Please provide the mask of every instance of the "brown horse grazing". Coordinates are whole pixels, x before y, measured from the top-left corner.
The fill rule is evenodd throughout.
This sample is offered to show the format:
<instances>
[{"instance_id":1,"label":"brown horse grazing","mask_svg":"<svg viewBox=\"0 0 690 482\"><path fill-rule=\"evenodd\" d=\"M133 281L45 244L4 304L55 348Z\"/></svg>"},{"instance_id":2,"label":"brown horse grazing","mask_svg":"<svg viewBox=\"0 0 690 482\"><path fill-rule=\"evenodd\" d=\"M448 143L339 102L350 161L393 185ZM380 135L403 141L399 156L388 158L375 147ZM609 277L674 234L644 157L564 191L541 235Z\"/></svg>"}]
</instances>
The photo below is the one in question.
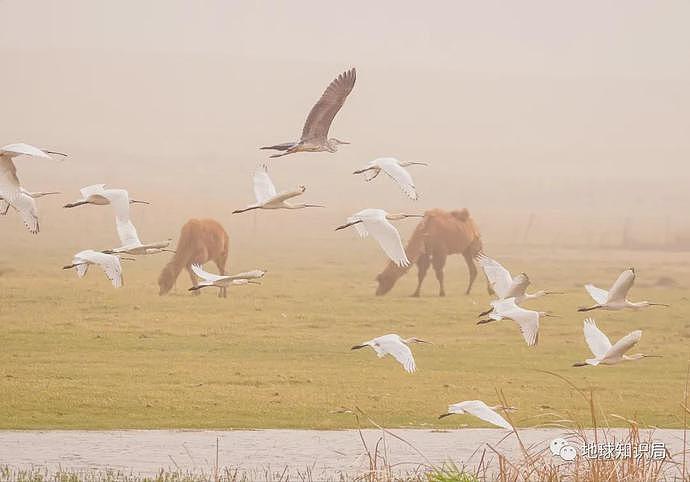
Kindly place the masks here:
<instances>
[{"instance_id":1,"label":"brown horse grazing","mask_svg":"<svg viewBox=\"0 0 690 482\"><path fill-rule=\"evenodd\" d=\"M375 278L378 282L377 295L384 295L390 291L398 279L408 271L414 262L418 267L418 285L412 296L419 296L422 283L427 273L429 266L433 267L440 286L439 296L445 296L443 269L448 255L453 254L462 254L469 269L469 284L465 294L469 294L477 274L474 258L482 249L482 243L479 231L467 209L456 210L448 212L440 209L433 209L425 212L424 217L415 229L405 248L406 254L411 264L407 267L400 267L390 261L385 269Z\"/></svg>"},{"instance_id":2,"label":"brown horse grazing","mask_svg":"<svg viewBox=\"0 0 690 482\"><path fill-rule=\"evenodd\" d=\"M212 260L217 266L220 274L224 276L229 249L229 236L220 223L212 219L191 219L182 227L175 255L163 269L158 279L161 295L168 293L172 288L182 269L187 269L194 287L198 287L198 279L191 269L192 264L203 264ZM226 288L220 288L219 297L227 297ZM199 291L195 289L194 294L198 295Z\"/></svg>"}]
</instances>

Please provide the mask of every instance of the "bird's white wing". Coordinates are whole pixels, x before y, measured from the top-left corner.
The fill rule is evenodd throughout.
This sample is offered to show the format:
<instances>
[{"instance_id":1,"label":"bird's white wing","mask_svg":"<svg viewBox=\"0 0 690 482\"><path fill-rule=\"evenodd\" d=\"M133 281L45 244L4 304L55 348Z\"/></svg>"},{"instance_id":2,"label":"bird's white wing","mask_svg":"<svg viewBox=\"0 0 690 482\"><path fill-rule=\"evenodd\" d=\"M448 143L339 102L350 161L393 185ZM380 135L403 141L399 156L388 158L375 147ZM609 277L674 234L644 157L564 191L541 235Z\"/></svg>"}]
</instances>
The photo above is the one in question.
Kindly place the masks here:
<instances>
[{"instance_id":1,"label":"bird's white wing","mask_svg":"<svg viewBox=\"0 0 690 482\"><path fill-rule=\"evenodd\" d=\"M590 318L584 320L583 330L585 339L591 351L596 358L603 358L612 346L609 339L597 326L594 320Z\"/></svg>"},{"instance_id":2,"label":"bird's white wing","mask_svg":"<svg viewBox=\"0 0 690 482\"><path fill-rule=\"evenodd\" d=\"M455 405L462 409L465 412L494 425L509 430L513 430L513 428L508 421L482 401L478 400L461 402Z\"/></svg>"},{"instance_id":3,"label":"bird's white wing","mask_svg":"<svg viewBox=\"0 0 690 482\"><path fill-rule=\"evenodd\" d=\"M122 286L122 272L120 260L117 256L92 250L86 250L79 253L75 256L75 260L80 259L98 265L103 270L107 277L112 283L114 287L118 288ZM88 265L84 264L77 267L78 274L80 273L80 269L84 267L84 273L85 275ZM79 277L84 276L81 273Z\"/></svg>"},{"instance_id":4,"label":"bird's white wing","mask_svg":"<svg viewBox=\"0 0 690 482\"><path fill-rule=\"evenodd\" d=\"M103 195L105 188L105 184L97 184L93 185L87 186L80 189L80 193L83 199L86 199L93 195L99 195L105 197Z\"/></svg>"},{"instance_id":5,"label":"bird's white wing","mask_svg":"<svg viewBox=\"0 0 690 482\"><path fill-rule=\"evenodd\" d=\"M231 279L231 277L214 274L206 271L198 264L192 264L191 268L194 273L201 278L212 283L223 280Z\"/></svg>"},{"instance_id":6,"label":"bird's white wing","mask_svg":"<svg viewBox=\"0 0 690 482\"><path fill-rule=\"evenodd\" d=\"M363 222L359 222L359 223L353 225L355 228L360 238L366 238L369 234ZM363 219L355 215L347 218L347 222L349 223L353 223L354 222Z\"/></svg>"},{"instance_id":7,"label":"bird's white wing","mask_svg":"<svg viewBox=\"0 0 690 482\"><path fill-rule=\"evenodd\" d=\"M483 270L487 279L493 290L500 299L505 298L511 287L513 279L509 271L495 260L483 254L479 254L476 258Z\"/></svg>"},{"instance_id":8,"label":"bird's white wing","mask_svg":"<svg viewBox=\"0 0 690 482\"><path fill-rule=\"evenodd\" d=\"M628 269L622 272L612 286L608 293L608 302L621 302L625 300L629 291L634 283L635 274L633 269Z\"/></svg>"},{"instance_id":9,"label":"bird's white wing","mask_svg":"<svg viewBox=\"0 0 690 482\"><path fill-rule=\"evenodd\" d=\"M129 219L124 221L116 217L116 228L122 247L129 246L138 246L142 244L139 238L136 228L133 224Z\"/></svg>"},{"instance_id":10,"label":"bird's white wing","mask_svg":"<svg viewBox=\"0 0 690 482\"><path fill-rule=\"evenodd\" d=\"M524 273L520 273L513 278L512 282L508 291L505 296L506 298L522 296L526 294L527 287L531 284L528 276Z\"/></svg>"},{"instance_id":11,"label":"bird's white wing","mask_svg":"<svg viewBox=\"0 0 690 482\"><path fill-rule=\"evenodd\" d=\"M642 330L635 330L622 338L613 345L606 353L602 359L613 359L621 357L624 354L640 341L642 334Z\"/></svg>"},{"instance_id":12,"label":"bird's white wing","mask_svg":"<svg viewBox=\"0 0 690 482\"><path fill-rule=\"evenodd\" d=\"M364 219L363 222L367 232L376 240L389 258L400 267L407 267L410 263L405 252L399 232L385 217L375 219Z\"/></svg>"},{"instance_id":13,"label":"bird's white wing","mask_svg":"<svg viewBox=\"0 0 690 482\"><path fill-rule=\"evenodd\" d=\"M401 364L406 372L413 373L416 371L416 364L412 353L409 347L404 343L400 339L397 335L385 335L374 340L375 344L378 345L383 352L392 356Z\"/></svg>"},{"instance_id":14,"label":"bird's white wing","mask_svg":"<svg viewBox=\"0 0 690 482\"><path fill-rule=\"evenodd\" d=\"M607 300L608 300L609 292L603 289L597 287L591 284L586 284L585 289L594 300L597 304L602 305L606 304Z\"/></svg>"},{"instance_id":15,"label":"bird's white wing","mask_svg":"<svg viewBox=\"0 0 690 482\"><path fill-rule=\"evenodd\" d=\"M354 86L356 78L356 72L354 68L341 74L331 82L318 101L312 108L308 116L302 131L301 140L324 143L326 140L332 121L344 103L347 97L352 90Z\"/></svg>"},{"instance_id":16,"label":"bird's white wing","mask_svg":"<svg viewBox=\"0 0 690 482\"><path fill-rule=\"evenodd\" d=\"M517 322L520 327L521 332L528 346L533 346L538 343L539 327L539 314L537 311L520 309L520 311L506 316Z\"/></svg>"},{"instance_id":17,"label":"bird's white wing","mask_svg":"<svg viewBox=\"0 0 690 482\"><path fill-rule=\"evenodd\" d=\"M3 194L5 200L7 200L11 206L15 208L20 215L25 226L33 234L37 234L40 230L38 214L38 209L34 199L24 192L20 190L21 191L15 191L12 195Z\"/></svg>"},{"instance_id":18,"label":"bird's white wing","mask_svg":"<svg viewBox=\"0 0 690 482\"><path fill-rule=\"evenodd\" d=\"M13 144L7 145L0 148L0 155L6 155L11 158L21 155L26 155L36 157L40 157L45 158L52 159L47 153L40 149L30 145L23 143L17 143Z\"/></svg>"},{"instance_id":19,"label":"bird's white wing","mask_svg":"<svg viewBox=\"0 0 690 482\"><path fill-rule=\"evenodd\" d=\"M123 189L107 189L109 190L104 190L99 194L108 199L113 207L117 220L125 224L130 221L130 208L129 195L127 191Z\"/></svg>"},{"instance_id":20,"label":"bird's white wing","mask_svg":"<svg viewBox=\"0 0 690 482\"><path fill-rule=\"evenodd\" d=\"M300 186L299 188L293 191L284 191L276 195L270 199L271 203L280 203L287 200L301 195L305 192L306 188L304 186Z\"/></svg>"},{"instance_id":21,"label":"bird's white wing","mask_svg":"<svg viewBox=\"0 0 690 482\"><path fill-rule=\"evenodd\" d=\"M16 167L11 159L6 156L0 155L0 194L5 200L9 201L11 196L15 195L21 188L20 182L17 175Z\"/></svg>"},{"instance_id":22,"label":"bird's white wing","mask_svg":"<svg viewBox=\"0 0 690 482\"><path fill-rule=\"evenodd\" d=\"M408 171L399 164L397 160L390 158L380 159L378 164L384 172L396 182L404 193L410 198L414 200L418 200L418 195L412 178Z\"/></svg>"},{"instance_id":23,"label":"bird's white wing","mask_svg":"<svg viewBox=\"0 0 690 482\"><path fill-rule=\"evenodd\" d=\"M261 204L274 197L277 193L274 185L268 174L267 166L262 166L260 169L256 170L253 176L253 184L255 197L258 203Z\"/></svg>"},{"instance_id":24,"label":"bird's white wing","mask_svg":"<svg viewBox=\"0 0 690 482\"><path fill-rule=\"evenodd\" d=\"M2 216L6 215L9 209L10 205L4 198L0 197L0 216Z\"/></svg>"}]
</instances>

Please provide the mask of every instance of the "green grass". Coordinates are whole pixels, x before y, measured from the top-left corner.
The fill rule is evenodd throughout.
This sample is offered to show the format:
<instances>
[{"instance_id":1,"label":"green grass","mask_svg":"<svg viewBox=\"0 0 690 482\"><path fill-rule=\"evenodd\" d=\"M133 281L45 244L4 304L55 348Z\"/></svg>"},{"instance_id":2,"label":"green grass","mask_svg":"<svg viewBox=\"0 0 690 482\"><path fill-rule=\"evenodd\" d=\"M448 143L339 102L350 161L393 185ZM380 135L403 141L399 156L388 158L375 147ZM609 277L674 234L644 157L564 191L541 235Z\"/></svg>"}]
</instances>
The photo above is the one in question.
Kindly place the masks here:
<instances>
[{"instance_id":1,"label":"green grass","mask_svg":"<svg viewBox=\"0 0 690 482\"><path fill-rule=\"evenodd\" d=\"M492 254L517 271L528 270L535 288L560 289L568 293L531 302L530 307L552 311L564 317L543 320L538 348L527 348L512 321L476 326L476 316L490 300L482 281L471 296L463 296L466 274L461 257L449 258L447 298L437 298L437 284L431 272L420 299L409 298L417 273L409 273L387 297L373 297L373 278L382 266L380 254L371 245L348 239L339 248L338 255L296 253L292 258L266 258L262 266L270 270L262 286L236 287L224 301L210 290L195 298L187 293L187 275L180 277L175 295L158 297L155 280L165 258L152 256L126 265L126 287L112 290L102 273L92 268L85 280L58 269L65 259L36 259L0 276L0 429L222 428L353 428L352 417L334 412L341 407L359 407L385 427L430 427L487 426L471 417L436 418L450 402L477 398L496 404L495 389L502 389L511 404L520 408L514 419L519 426L535 426L553 419L553 414L588 424L589 410L563 382L541 370L551 371L573 380L579 387L593 386L604 415L615 413L651 425L670 428L681 426L680 405L690 349L690 306L684 286L690 285L688 255L602 252L493 250ZM638 351L665 356L611 367L572 369L571 364L590 355L582 337L582 315L574 309L590 302L581 285L590 280L605 286L624 268L633 263L638 269L638 283L631 297L673 304L671 308L651 308L643 312L591 313L613 341L636 328L644 331ZM380 360L370 351L350 351L350 345L388 332L433 340L434 345L413 345L419 372L408 376L392 358ZM664 289L649 286L662 275L678 280L679 287ZM14 267L11 259L4 259L3 267ZM368 258L353 250L363 246ZM254 268L235 261L237 268Z\"/></svg>"}]
</instances>

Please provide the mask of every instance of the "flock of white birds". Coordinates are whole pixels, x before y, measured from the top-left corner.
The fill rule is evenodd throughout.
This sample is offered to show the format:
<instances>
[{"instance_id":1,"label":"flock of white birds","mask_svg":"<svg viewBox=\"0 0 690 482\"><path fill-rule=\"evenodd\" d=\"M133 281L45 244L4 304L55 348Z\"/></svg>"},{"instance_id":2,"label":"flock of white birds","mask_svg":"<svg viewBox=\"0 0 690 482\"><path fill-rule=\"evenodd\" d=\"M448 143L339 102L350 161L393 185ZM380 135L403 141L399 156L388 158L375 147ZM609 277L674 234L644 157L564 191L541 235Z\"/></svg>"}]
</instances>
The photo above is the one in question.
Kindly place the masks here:
<instances>
[{"instance_id":1,"label":"flock of white birds","mask_svg":"<svg viewBox=\"0 0 690 482\"><path fill-rule=\"evenodd\" d=\"M169 251L171 239L143 244L130 217L130 205L148 202L131 199L125 189L107 189L102 183L81 188L81 198L64 206L70 208L85 205L112 205L115 215L116 229L121 246L100 251L89 249L76 253L71 263L63 269L75 268L79 277L84 277L90 265L99 266L117 289L123 285L121 260L132 260L130 256L147 255ZM489 309L480 314L479 324L508 319L517 323L528 347L538 343L540 319L554 314L522 308L521 303L557 292L545 290L527 294L530 279L524 272L514 277L499 262L481 253L477 259L496 298ZM309 113L299 141L260 148L282 151L269 157L278 157L299 152L336 152L338 145L349 143L328 136L331 123L354 87L357 72L352 68L333 80ZM34 234L40 231L38 208L35 199L59 192L34 192L26 190L21 184L14 161L19 156L52 159L51 155L67 155L17 142L0 148L0 215L6 215L11 207L18 213L27 229ZM419 214L391 214L381 209L365 209L352 215L336 231L353 226L362 238L372 235L386 255L400 267L410 265L399 233L391 221L424 216ZM641 354L626 354L641 338L642 332L638 330L631 332L613 345L591 318L584 320L584 338L594 356L573 366L611 365L652 356ZM269 175L267 166L263 165L252 175L256 202L237 210L233 214L259 209L287 210L324 207L315 203L293 203L289 201L305 193L307 187L301 186L294 190L278 192ZM635 269L629 268L622 273L607 292L590 284L584 286L596 303L579 311L639 309L662 304L645 301L633 302L626 298L635 280ZM390 156L373 160L353 174L365 174L365 181L372 181L382 172L392 179L411 200L418 200L418 194L412 177L405 167L428 164L424 162L400 161ZM409 344L430 342L415 337L404 339L396 334L387 334L353 346L352 350L371 347L380 358L390 354L409 373L416 372L416 364ZM510 412L514 407L490 406L478 399L451 404L441 418L451 414L470 414L492 424L510 430L514 427L497 411ZM216 286L224 296L228 286L254 284L266 274L262 269L222 276L207 272L198 264L191 268L201 281L193 290Z\"/></svg>"}]
</instances>

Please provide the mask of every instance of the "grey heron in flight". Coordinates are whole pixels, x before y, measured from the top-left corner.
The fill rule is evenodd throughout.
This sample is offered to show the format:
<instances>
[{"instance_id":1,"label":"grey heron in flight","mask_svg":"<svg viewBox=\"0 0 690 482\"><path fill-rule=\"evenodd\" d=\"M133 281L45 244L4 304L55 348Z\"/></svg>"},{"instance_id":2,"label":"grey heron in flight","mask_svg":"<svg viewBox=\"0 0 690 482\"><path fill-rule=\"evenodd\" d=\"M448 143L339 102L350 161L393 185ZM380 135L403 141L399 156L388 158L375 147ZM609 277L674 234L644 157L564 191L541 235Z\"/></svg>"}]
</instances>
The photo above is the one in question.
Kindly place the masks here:
<instances>
[{"instance_id":1,"label":"grey heron in flight","mask_svg":"<svg viewBox=\"0 0 690 482\"><path fill-rule=\"evenodd\" d=\"M342 73L330 83L318 101L312 108L307 118L299 141L261 147L260 149L265 149L283 151L282 153L271 155L271 159L298 152L320 152L327 151L332 153L337 151L337 145L350 143L334 138L328 138L329 129L334 118L341 108L354 86L356 78L356 70L353 68Z\"/></svg>"}]
</instances>

